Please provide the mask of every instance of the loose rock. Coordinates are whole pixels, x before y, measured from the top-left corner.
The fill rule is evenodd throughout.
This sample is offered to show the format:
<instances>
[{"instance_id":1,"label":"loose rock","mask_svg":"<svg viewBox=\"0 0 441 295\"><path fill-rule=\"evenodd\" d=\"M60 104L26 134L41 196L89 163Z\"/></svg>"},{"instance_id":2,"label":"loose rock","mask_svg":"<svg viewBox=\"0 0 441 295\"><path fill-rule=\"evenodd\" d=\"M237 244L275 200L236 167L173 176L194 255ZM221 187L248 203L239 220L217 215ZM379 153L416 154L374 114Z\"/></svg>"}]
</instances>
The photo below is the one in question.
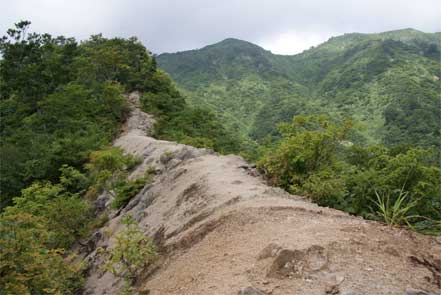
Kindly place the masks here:
<instances>
[{"instance_id":1,"label":"loose rock","mask_svg":"<svg viewBox=\"0 0 441 295\"><path fill-rule=\"evenodd\" d=\"M241 289L238 294L241 295L264 295L266 294L262 291L253 287L249 286Z\"/></svg>"}]
</instances>

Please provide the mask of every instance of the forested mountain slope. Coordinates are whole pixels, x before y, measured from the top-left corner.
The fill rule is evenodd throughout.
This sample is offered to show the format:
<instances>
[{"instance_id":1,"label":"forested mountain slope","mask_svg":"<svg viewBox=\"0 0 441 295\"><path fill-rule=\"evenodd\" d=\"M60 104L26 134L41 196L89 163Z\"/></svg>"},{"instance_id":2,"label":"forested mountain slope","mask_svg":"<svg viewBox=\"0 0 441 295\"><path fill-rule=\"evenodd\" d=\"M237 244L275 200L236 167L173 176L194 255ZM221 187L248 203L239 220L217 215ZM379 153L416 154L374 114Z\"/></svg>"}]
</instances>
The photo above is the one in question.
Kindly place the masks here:
<instances>
[{"instance_id":1,"label":"forested mountain slope","mask_svg":"<svg viewBox=\"0 0 441 295\"><path fill-rule=\"evenodd\" d=\"M279 121L290 121L293 115L327 113L337 121L348 117L365 124L360 136L352 139L361 142L394 144L409 144L423 147L440 146L441 98L440 89L441 65L440 52L441 33L431 34L409 29L375 34L348 34L332 38L320 45L293 56L276 55L248 42L234 39L228 39L201 49L161 55L157 58L159 66L169 73L186 95L191 104L209 107L222 117L224 122L230 129L238 131L245 138L261 140L268 135L277 135L276 126Z\"/></svg>"}]
</instances>

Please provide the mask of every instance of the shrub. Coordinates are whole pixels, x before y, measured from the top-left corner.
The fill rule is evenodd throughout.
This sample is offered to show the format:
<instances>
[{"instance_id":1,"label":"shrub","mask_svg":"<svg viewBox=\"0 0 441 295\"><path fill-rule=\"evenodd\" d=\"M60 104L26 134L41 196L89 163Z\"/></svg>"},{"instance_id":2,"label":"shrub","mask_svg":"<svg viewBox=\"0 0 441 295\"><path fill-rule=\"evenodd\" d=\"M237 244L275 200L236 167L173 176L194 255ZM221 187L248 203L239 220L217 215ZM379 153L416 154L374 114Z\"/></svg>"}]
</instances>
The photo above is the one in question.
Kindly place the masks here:
<instances>
[{"instance_id":1,"label":"shrub","mask_svg":"<svg viewBox=\"0 0 441 295\"><path fill-rule=\"evenodd\" d=\"M441 171L434 162L433 151L402 146L391 149L381 146L364 147L355 145L343 145L342 141L352 125L350 122L335 126L326 116L313 116L307 117L299 116L294 118L293 124L280 124L280 130L283 136L279 143L273 147L268 148L265 155L258 164L267 174L271 182L286 189L291 192L306 195L319 204L329 206L368 218L380 219L389 224L405 224L432 233L441 233L440 221L441 217Z\"/></svg>"},{"instance_id":2,"label":"shrub","mask_svg":"<svg viewBox=\"0 0 441 295\"><path fill-rule=\"evenodd\" d=\"M350 122L339 127L333 124L327 116L322 115L320 116L296 116L291 124L280 124L279 128L284 138L280 142L275 148L269 150L263 159L257 164L268 173L272 182L289 190L296 189L302 186L305 180L312 174L324 168L330 168L334 166L336 162L336 153L339 142L345 139L345 135L350 129Z\"/></svg>"},{"instance_id":3,"label":"shrub","mask_svg":"<svg viewBox=\"0 0 441 295\"><path fill-rule=\"evenodd\" d=\"M132 198L138 194L145 185L147 180L143 177L144 178L140 178L123 182L117 186L115 190L116 192L116 196L113 201L111 205L113 209L117 209L123 207L128 204L128 203Z\"/></svg>"},{"instance_id":4,"label":"shrub","mask_svg":"<svg viewBox=\"0 0 441 295\"><path fill-rule=\"evenodd\" d=\"M126 156L125 154L125 159L126 169L127 171L131 171L135 169L138 165L142 163L142 159L141 157L129 154L127 154Z\"/></svg>"},{"instance_id":5,"label":"shrub","mask_svg":"<svg viewBox=\"0 0 441 295\"><path fill-rule=\"evenodd\" d=\"M141 159L132 155L124 155L122 150L120 148L112 147L91 153L89 163L85 165L94 183L95 190L99 193L106 191L116 197L115 191L117 187L124 183L129 171L134 169L134 167L140 163Z\"/></svg>"},{"instance_id":6,"label":"shrub","mask_svg":"<svg viewBox=\"0 0 441 295\"><path fill-rule=\"evenodd\" d=\"M144 176L134 180L122 181L116 185L115 192L116 190L116 196L112 202L111 206L115 209L120 208L128 204L129 201L140 192L145 185L151 183L153 177L156 173L156 169L155 166L149 166L146 170Z\"/></svg>"},{"instance_id":7,"label":"shrub","mask_svg":"<svg viewBox=\"0 0 441 295\"><path fill-rule=\"evenodd\" d=\"M63 258L64 251L60 249L48 249L46 244L51 244L50 239L51 233L45 225L46 223L41 218L35 217L27 213L7 214L5 213L0 216L0 274L0 295L17 294L29 295L34 294L44 295L48 294L76 294L81 285L83 280L80 275L81 271L81 266L72 262L72 257Z\"/></svg>"},{"instance_id":8,"label":"shrub","mask_svg":"<svg viewBox=\"0 0 441 295\"><path fill-rule=\"evenodd\" d=\"M312 175L306 179L298 189L299 193L305 193L312 198L311 199L319 204L324 206L339 207L343 199L347 192L346 187L345 179L339 175L334 171L330 169L324 169Z\"/></svg>"},{"instance_id":9,"label":"shrub","mask_svg":"<svg viewBox=\"0 0 441 295\"><path fill-rule=\"evenodd\" d=\"M127 227L116 235L116 243L115 247L106 253L108 261L103 265L102 270L110 271L114 275L123 278L123 294L128 294L133 290L132 286L139 272L150 264L156 258L156 248L151 240L145 236L139 227L130 216L125 216L121 222Z\"/></svg>"},{"instance_id":10,"label":"shrub","mask_svg":"<svg viewBox=\"0 0 441 295\"><path fill-rule=\"evenodd\" d=\"M39 218L46 226L50 230L51 234L49 241L51 247L69 247L73 241L82 236L87 230L87 226L91 220L92 214L90 206L76 195L72 195L64 192L61 185L54 185L48 182L44 183L36 182L29 187L23 190L21 196L13 199L14 205L5 209L8 214L15 214L24 213L31 214Z\"/></svg>"},{"instance_id":11,"label":"shrub","mask_svg":"<svg viewBox=\"0 0 441 295\"><path fill-rule=\"evenodd\" d=\"M76 193L83 194L89 186L90 182L86 175L82 173L78 170L74 168L67 165L62 165L60 169L61 174L60 179L60 183L66 191L72 193Z\"/></svg>"}]
</instances>

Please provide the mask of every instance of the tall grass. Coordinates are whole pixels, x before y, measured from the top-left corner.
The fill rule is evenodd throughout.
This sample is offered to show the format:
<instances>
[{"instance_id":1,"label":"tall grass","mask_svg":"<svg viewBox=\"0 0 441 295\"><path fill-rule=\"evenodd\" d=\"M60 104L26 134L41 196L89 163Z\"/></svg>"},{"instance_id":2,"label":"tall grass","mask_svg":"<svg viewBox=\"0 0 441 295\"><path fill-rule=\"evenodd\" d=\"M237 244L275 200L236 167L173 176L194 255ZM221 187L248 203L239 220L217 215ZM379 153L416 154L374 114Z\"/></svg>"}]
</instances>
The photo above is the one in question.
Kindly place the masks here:
<instances>
[{"instance_id":1,"label":"tall grass","mask_svg":"<svg viewBox=\"0 0 441 295\"><path fill-rule=\"evenodd\" d=\"M377 214L386 224L390 226L399 225L403 225L405 224L411 227L410 219L421 217L417 215L410 215L410 210L417 205L418 200L410 201L409 195L407 191L405 191L403 187L398 193L398 197L394 198L393 193L389 191L384 193L380 193L375 190L376 200L372 200L377 206Z\"/></svg>"}]
</instances>

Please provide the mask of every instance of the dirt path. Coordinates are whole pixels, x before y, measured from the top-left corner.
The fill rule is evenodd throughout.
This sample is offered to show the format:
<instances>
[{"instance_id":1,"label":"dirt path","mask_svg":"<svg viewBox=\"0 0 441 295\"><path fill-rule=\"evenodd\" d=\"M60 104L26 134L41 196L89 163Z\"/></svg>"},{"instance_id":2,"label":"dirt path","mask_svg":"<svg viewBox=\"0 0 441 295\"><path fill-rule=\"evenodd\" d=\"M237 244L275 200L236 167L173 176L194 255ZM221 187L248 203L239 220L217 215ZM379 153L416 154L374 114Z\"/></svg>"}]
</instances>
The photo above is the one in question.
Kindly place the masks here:
<instances>
[{"instance_id":1,"label":"dirt path","mask_svg":"<svg viewBox=\"0 0 441 295\"><path fill-rule=\"evenodd\" d=\"M131 94L133 110L125 132L114 143L128 152L141 156L144 160L131 177L141 174L153 164L159 172L153 184L147 186L118 214L112 212L110 221L96 235L96 246L113 247L113 235L121 229L120 220L122 215L130 214L138 221L147 236L154 237L161 251L161 258L157 268L148 270L139 277L137 286L141 294L189 294L193 295L250 294L344 294L348 295L375 294L441 294L441 240L400 229L392 229L377 223L364 220L333 209L320 207L297 196L290 195L279 189L268 187L242 158L235 156L220 156L210 151L165 141L156 140L145 135L153 124L152 118L141 111L137 105L137 94ZM93 250L88 256L91 269L84 294L118 294L120 282L109 273L100 274L97 270L103 259Z\"/></svg>"}]
</instances>

